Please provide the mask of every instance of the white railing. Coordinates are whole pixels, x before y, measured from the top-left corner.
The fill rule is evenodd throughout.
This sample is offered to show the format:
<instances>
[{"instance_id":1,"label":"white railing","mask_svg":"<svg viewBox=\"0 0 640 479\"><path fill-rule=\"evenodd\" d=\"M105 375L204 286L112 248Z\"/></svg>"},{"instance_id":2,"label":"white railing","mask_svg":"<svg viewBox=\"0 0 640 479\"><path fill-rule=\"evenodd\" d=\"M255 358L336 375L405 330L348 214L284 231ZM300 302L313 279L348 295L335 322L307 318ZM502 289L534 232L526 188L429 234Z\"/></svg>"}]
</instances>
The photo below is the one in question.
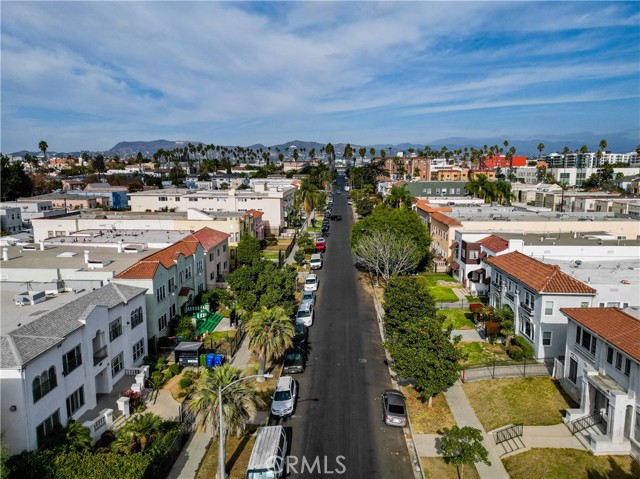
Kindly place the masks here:
<instances>
[{"instance_id":1,"label":"white railing","mask_svg":"<svg viewBox=\"0 0 640 479\"><path fill-rule=\"evenodd\" d=\"M89 428L92 441L93 444L99 439L104 432L110 429L113 423L113 409L103 409L98 415L95 419L83 422L83 426Z\"/></svg>"}]
</instances>

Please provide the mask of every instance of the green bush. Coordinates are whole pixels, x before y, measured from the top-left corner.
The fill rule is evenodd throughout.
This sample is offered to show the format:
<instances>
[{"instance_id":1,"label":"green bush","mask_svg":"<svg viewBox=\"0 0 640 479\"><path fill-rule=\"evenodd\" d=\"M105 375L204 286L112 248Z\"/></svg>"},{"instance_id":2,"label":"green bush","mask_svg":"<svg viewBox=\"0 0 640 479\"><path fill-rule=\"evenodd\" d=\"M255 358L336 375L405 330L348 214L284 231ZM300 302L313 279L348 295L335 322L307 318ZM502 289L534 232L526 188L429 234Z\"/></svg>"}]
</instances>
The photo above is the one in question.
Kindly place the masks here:
<instances>
[{"instance_id":1,"label":"green bush","mask_svg":"<svg viewBox=\"0 0 640 479\"><path fill-rule=\"evenodd\" d=\"M512 344L514 344L521 348L524 357L528 359L532 359L536 356L533 348L523 337L519 336L515 336L512 340Z\"/></svg>"},{"instance_id":2,"label":"green bush","mask_svg":"<svg viewBox=\"0 0 640 479\"><path fill-rule=\"evenodd\" d=\"M180 379L178 385L183 389L185 389L189 387L193 384L193 379L189 377L184 377Z\"/></svg>"},{"instance_id":3,"label":"green bush","mask_svg":"<svg viewBox=\"0 0 640 479\"><path fill-rule=\"evenodd\" d=\"M518 346L511 346L507 351L507 353L511 359L515 360L516 361L521 361L524 357L522 348Z\"/></svg>"},{"instance_id":4,"label":"green bush","mask_svg":"<svg viewBox=\"0 0 640 479\"><path fill-rule=\"evenodd\" d=\"M164 384L165 378L164 374L160 371L156 371L151 374L151 381L153 384L155 388L159 388Z\"/></svg>"},{"instance_id":5,"label":"green bush","mask_svg":"<svg viewBox=\"0 0 640 479\"><path fill-rule=\"evenodd\" d=\"M159 357L156 363L156 370L163 370L167 363L167 361L165 358L161 357L160 359Z\"/></svg>"}]
</instances>

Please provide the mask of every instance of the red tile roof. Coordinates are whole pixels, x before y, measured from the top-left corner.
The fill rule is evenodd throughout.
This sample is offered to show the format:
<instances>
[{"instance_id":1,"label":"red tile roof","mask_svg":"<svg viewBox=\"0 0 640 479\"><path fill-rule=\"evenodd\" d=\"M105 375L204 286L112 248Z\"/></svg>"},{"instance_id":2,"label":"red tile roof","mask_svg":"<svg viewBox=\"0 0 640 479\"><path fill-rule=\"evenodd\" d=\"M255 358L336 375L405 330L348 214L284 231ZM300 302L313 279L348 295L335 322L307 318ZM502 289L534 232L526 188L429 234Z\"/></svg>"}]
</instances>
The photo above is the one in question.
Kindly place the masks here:
<instances>
[{"instance_id":1,"label":"red tile roof","mask_svg":"<svg viewBox=\"0 0 640 479\"><path fill-rule=\"evenodd\" d=\"M260 217L264 215L264 212L262 211L251 209L246 211L253 217Z\"/></svg>"},{"instance_id":2,"label":"red tile roof","mask_svg":"<svg viewBox=\"0 0 640 479\"><path fill-rule=\"evenodd\" d=\"M504 251L508 248L508 242L500 237L494 235L490 235L477 242L487 248L496 253Z\"/></svg>"},{"instance_id":3,"label":"red tile roof","mask_svg":"<svg viewBox=\"0 0 640 479\"><path fill-rule=\"evenodd\" d=\"M560 311L568 317L595 333L606 341L638 361L640 361L640 320L624 312L618 308L561 308Z\"/></svg>"},{"instance_id":4,"label":"red tile roof","mask_svg":"<svg viewBox=\"0 0 640 479\"><path fill-rule=\"evenodd\" d=\"M429 206L428 201L422 200L416 200L415 202L417 208L427 213L440 212L451 212L453 208L449 207L439 207Z\"/></svg>"},{"instance_id":5,"label":"red tile roof","mask_svg":"<svg viewBox=\"0 0 640 479\"><path fill-rule=\"evenodd\" d=\"M227 240L229 236L229 234L216 230L206 227L203 228L191 234L197 239L206 251L209 251Z\"/></svg>"},{"instance_id":6,"label":"red tile roof","mask_svg":"<svg viewBox=\"0 0 640 479\"><path fill-rule=\"evenodd\" d=\"M460 222L444 214L437 211L433 211L435 212L430 213L430 217L435 220L441 223L451 226L461 226Z\"/></svg>"},{"instance_id":7,"label":"red tile roof","mask_svg":"<svg viewBox=\"0 0 640 479\"><path fill-rule=\"evenodd\" d=\"M485 261L520 281L533 289L537 292L556 293L585 294L595 294L596 290L584 283L562 272L559 266L555 265L549 265L516 251L498 256L489 257Z\"/></svg>"}]
</instances>

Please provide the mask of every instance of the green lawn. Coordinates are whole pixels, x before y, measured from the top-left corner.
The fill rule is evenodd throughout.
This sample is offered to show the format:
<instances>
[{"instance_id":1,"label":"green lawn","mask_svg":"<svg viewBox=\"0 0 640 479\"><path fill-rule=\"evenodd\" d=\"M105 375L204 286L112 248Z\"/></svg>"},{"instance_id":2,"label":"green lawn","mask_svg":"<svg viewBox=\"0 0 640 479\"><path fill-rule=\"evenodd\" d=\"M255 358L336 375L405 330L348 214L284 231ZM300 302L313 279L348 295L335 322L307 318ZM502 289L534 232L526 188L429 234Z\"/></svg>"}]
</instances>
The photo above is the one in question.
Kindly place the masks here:
<instances>
[{"instance_id":1,"label":"green lawn","mask_svg":"<svg viewBox=\"0 0 640 479\"><path fill-rule=\"evenodd\" d=\"M262 251L262 255L264 259L274 260L278 260L279 258L279 252L277 251Z\"/></svg>"},{"instance_id":2,"label":"green lawn","mask_svg":"<svg viewBox=\"0 0 640 479\"><path fill-rule=\"evenodd\" d=\"M501 361L505 361L510 360L503 345L486 343L484 342L461 342L458 346L467 356L466 360L462 362L463 366L489 362L494 360Z\"/></svg>"},{"instance_id":3,"label":"green lawn","mask_svg":"<svg viewBox=\"0 0 640 479\"><path fill-rule=\"evenodd\" d=\"M445 281L449 282L458 283L458 281L448 274L444 273L423 273L420 275L427 284L432 285L436 285L438 281Z\"/></svg>"},{"instance_id":4,"label":"green lawn","mask_svg":"<svg viewBox=\"0 0 640 479\"><path fill-rule=\"evenodd\" d=\"M422 400L418 393L410 387L403 387L402 391L406 398L406 402L413 431L416 434L435 434L440 430L444 428L450 428L456 424L443 393L438 394L433 398L431 407L429 407L427 402Z\"/></svg>"},{"instance_id":5,"label":"green lawn","mask_svg":"<svg viewBox=\"0 0 640 479\"><path fill-rule=\"evenodd\" d=\"M556 479L582 478L597 479L632 479L640 477L640 465L629 456L595 456L589 452L572 449L542 449L536 448L504 459L503 463L511 479L526 479L533 478Z\"/></svg>"},{"instance_id":6,"label":"green lawn","mask_svg":"<svg viewBox=\"0 0 640 479\"><path fill-rule=\"evenodd\" d=\"M466 309L443 309L438 312L442 314L446 317L444 324L444 328L452 326L454 330L463 330L474 329L474 324L472 320L472 314Z\"/></svg>"},{"instance_id":7,"label":"green lawn","mask_svg":"<svg viewBox=\"0 0 640 479\"><path fill-rule=\"evenodd\" d=\"M454 302L459 301L458 297L456 296L451 287L447 286L438 285L438 281L446 281L444 282L459 284L456 280L449 275L444 273L423 273L419 276L426 284L429 291L436 302Z\"/></svg>"},{"instance_id":8,"label":"green lawn","mask_svg":"<svg viewBox=\"0 0 640 479\"><path fill-rule=\"evenodd\" d=\"M487 432L509 424L521 423L534 426L560 424L565 410L577 406L562 390L560 385L554 380L548 377L528 377L526 378L512 378L478 381L464 384L463 388L473 408Z\"/></svg>"}]
</instances>

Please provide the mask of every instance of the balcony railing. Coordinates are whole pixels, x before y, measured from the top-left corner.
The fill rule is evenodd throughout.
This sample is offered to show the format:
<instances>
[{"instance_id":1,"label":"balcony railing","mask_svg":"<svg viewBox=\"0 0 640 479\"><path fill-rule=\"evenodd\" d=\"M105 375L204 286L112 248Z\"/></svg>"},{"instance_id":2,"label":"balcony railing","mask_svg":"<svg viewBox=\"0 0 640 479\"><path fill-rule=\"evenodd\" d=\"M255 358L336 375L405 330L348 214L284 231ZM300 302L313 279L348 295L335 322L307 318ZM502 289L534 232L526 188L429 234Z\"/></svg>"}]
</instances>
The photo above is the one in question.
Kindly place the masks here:
<instances>
[{"instance_id":1,"label":"balcony railing","mask_svg":"<svg viewBox=\"0 0 640 479\"><path fill-rule=\"evenodd\" d=\"M533 308L528 306L528 305L524 303L520 303L520 307L530 315L534 314L533 313Z\"/></svg>"},{"instance_id":2,"label":"balcony railing","mask_svg":"<svg viewBox=\"0 0 640 479\"><path fill-rule=\"evenodd\" d=\"M514 301L515 298L513 294L508 292L505 293L506 299L507 297L510 301Z\"/></svg>"},{"instance_id":3,"label":"balcony railing","mask_svg":"<svg viewBox=\"0 0 640 479\"><path fill-rule=\"evenodd\" d=\"M502 285L494 282L492 282L491 285L492 288L497 291L501 291L502 289Z\"/></svg>"},{"instance_id":4,"label":"balcony railing","mask_svg":"<svg viewBox=\"0 0 640 479\"><path fill-rule=\"evenodd\" d=\"M106 345L94 352L93 356L94 366L98 364L103 360L107 358L108 354L107 346Z\"/></svg>"}]
</instances>

